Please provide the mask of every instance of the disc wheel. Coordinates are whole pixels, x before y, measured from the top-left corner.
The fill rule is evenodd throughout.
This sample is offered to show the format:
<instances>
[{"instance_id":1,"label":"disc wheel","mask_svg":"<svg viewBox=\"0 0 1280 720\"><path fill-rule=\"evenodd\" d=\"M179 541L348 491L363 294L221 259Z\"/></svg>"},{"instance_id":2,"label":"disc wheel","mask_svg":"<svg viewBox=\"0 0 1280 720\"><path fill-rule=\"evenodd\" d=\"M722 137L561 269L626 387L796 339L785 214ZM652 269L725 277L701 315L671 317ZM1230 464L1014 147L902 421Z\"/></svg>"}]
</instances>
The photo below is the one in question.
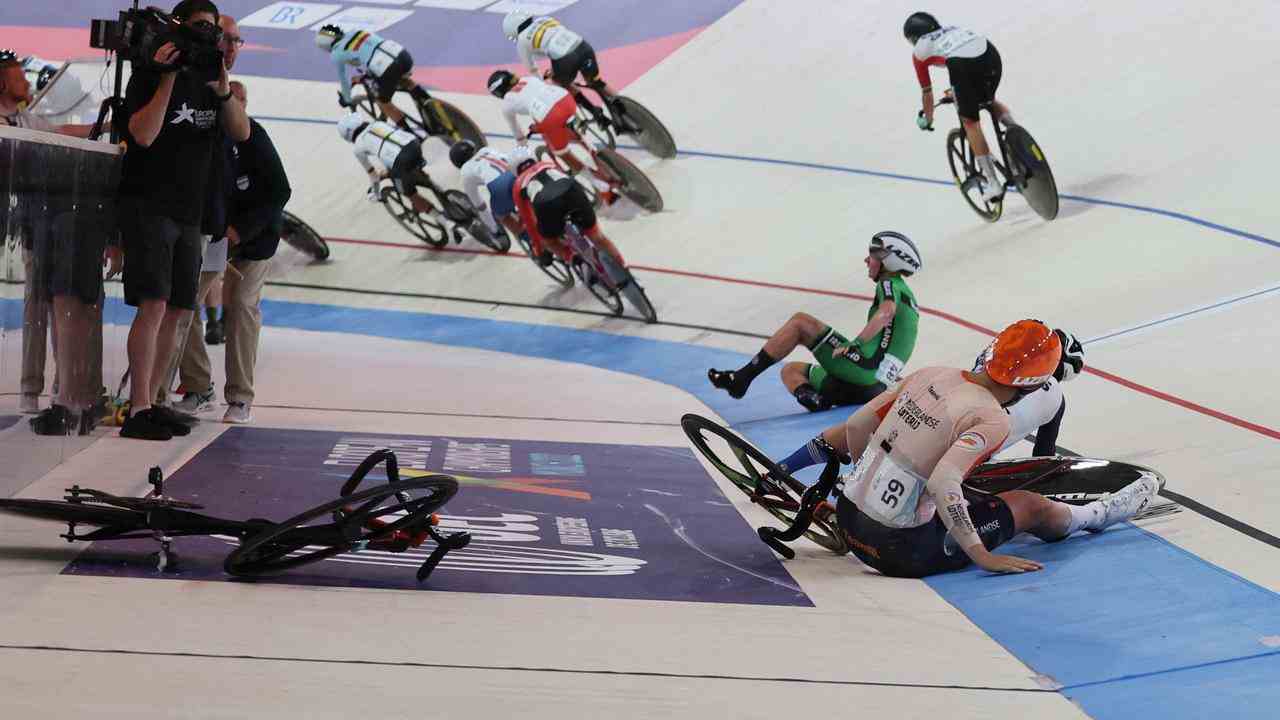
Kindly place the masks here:
<instances>
[{"instance_id":1,"label":"disc wheel","mask_svg":"<svg viewBox=\"0 0 1280 720\"><path fill-rule=\"evenodd\" d=\"M674 138L662 122L642 104L626 96L616 96L615 101L622 111L620 118L615 111L615 121L620 125L623 133L633 136L646 151L658 158L669 159L676 157L677 147Z\"/></svg>"},{"instance_id":2,"label":"disc wheel","mask_svg":"<svg viewBox=\"0 0 1280 720\"><path fill-rule=\"evenodd\" d=\"M540 270L562 288L567 289L573 287L575 280L574 274L566 264L556 256L550 265L543 267L533 256L532 249L525 235L521 234L517 239L523 251Z\"/></svg>"},{"instance_id":3,"label":"disc wheel","mask_svg":"<svg viewBox=\"0 0 1280 720\"><path fill-rule=\"evenodd\" d=\"M448 244L448 238L445 226L433 214L417 212L409 201L393 187L383 187L382 192L382 202L387 211L403 228L423 242L438 248Z\"/></svg>"},{"instance_id":4,"label":"disc wheel","mask_svg":"<svg viewBox=\"0 0 1280 720\"><path fill-rule=\"evenodd\" d=\"M477 124L459 108L452 104L437 98L416 101L423 125L438 131L438 136L448 147L463 139L473 142L477 148L487 146L487 139Z\"/></svg>"},{"instance_id":5,"label":"disc wheel","mask_svg":"<svg viewBox=\"0 0 1280 720\"><path fill-rule=\"evenodd\" d=\"M432 521L431 515L455 495L458 489L458 482L450 476L435 475L376 486L320 505L244 539L239 547L228 555L224 562L224 570L233 576L251 577L272 574L364 548L369 544L388 538L397 531L413 532L427 527Z\"/></svg>"},{"instance_id":6,"label":"disc wheel","mask_svg":"<svg viewBox=\"0 0 1280 720\"><path fill-rule=\"evenodd\" d=\"M966 202L974 212L988 222L996 222L1002 214L1003 200L988 204L983 197L979 180L980 176L963 130L956 128L949 132L947 138L947 157L955 182ZM998 166L997 171L1004 173L1003 167Z\"/></svg>"},{"instance_id":7,"label":"disc wheel","mask_svg":"<svg viewBox=\"0 0 1280 720\"><path fill-rule=\"evenodd\" d=\"M1009 156L1011 163L1017 163L1020 167L1011 170L1018 181L1018 185L1026 201L1041 218L1047 221L1055 219L1059 210L1059 196L1056 184L1048 161L1039 145L1025 128L1018 126L1010 126L1006 133L1005 141L1010 151Z\"/></svg>"},{"instance_id":8,"label":"disc wheel","mask_svg":"<svg viewBox=\"0 0 1280 720\"><path fill-rule=\"evenodd\" d=\"M74 523L102 527L146 527L146 512L110 507L89 503L48 500L24 499L1 499L0 504L0 512L32 518L67 523Z\"/></svg>"},{"instance_id":9,"label":"disc wheel","mask_svg":"<svg viewBox=\"0 0 1280 720\"><path fill-rule=\"evenodd\" d=\"M615 177L620 184L619 190L622 195L646 210L654 213L661 212L664 206L661 193L643 171L616 151L608 148L600 148L597 152L597 157L604 169Z\"/></svg>"},{"instance_id":10,"label":"disc wheel","mask_svg":"<svg viewBox=\"0 0 1280 720\"><path fill-rule=\"evenodd\" d=\"M325 240L310 226L288 211L283 211L283 231L281 235L281 241L310 256L317 261L326 261L330 256L330 250Z\"/></svg>"},{"instance_id":11,"label":"disc wheel","mask_svg":"<svg viewBox=\"0 0 1280 720\"><path fill-rule=\"evenodd\" d=\"M620 292L641 315L647 323L657 323L657 313L642 287L635 280L628 268L617 263L615 259L606 252L600 250L599 255L601 265L616 284Z\"/></svg>"},{"instance_id":12,"label":"disc wheel","mask_svg":"<svg viewBox=\"0 0 1280 720\"><path fill-rule=\"evenodd\" d=\"M741 490L755 503L783 522L792 524L800 508L800 498L806 487L786 473L756 448L729 430L706 418L693 414L685 414L681 420L682 428L694 447L733 484ZM815 518L804 535L820 546L836 554L843 554L849 551L844 535L833 516L828 520Z\"/></svg>"}]
</instances>

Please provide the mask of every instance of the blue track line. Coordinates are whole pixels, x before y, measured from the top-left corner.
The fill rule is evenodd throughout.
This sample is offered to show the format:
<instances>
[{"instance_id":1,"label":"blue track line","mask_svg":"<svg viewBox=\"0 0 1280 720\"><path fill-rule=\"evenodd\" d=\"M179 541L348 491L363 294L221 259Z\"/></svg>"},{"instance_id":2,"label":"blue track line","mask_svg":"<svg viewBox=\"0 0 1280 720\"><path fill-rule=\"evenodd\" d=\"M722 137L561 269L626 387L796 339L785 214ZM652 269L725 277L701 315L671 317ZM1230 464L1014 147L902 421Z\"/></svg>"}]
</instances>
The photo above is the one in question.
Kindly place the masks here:
<instances>
[{"instance_id":1,"label":"blue track line","mask_svg":"<svg viewBox=\"0 0 1280 720\"><path fill-rule=\"evenodd\" d=\"M953 181L836 165L703 151L680 150L678 155L801 168L945 186L955 185ZM1164 217L1185 222L1280 249L1280 241L1184 213L1155 207L1068 194L1060 194L1060 198L1087 204L1130 210ZM314 124L330 124L336 121L310 118L274 116L253 116L260 121L288 122ZM488 137L514 139L512 135L501 133L485 133ZM642 149L637 146L621 145L628 149Z\"/></svg>"},{"instance_id":2,"label":"blue track line","mask_svg":"<svg viewBox=\"0 0 1280 720\"><path fill-rule=\"evenodd\" d=\"M1206 306L1190 310L1170 316L1151 321L1137 326L1120 330L1101 336L1085 340L1084 344L1088 345L1178 320L1184 318L1244 301L1264 295L1280 291L1280 286L1254 292L1246 295L1228 299Z\"/></svg>"}]
</instances>

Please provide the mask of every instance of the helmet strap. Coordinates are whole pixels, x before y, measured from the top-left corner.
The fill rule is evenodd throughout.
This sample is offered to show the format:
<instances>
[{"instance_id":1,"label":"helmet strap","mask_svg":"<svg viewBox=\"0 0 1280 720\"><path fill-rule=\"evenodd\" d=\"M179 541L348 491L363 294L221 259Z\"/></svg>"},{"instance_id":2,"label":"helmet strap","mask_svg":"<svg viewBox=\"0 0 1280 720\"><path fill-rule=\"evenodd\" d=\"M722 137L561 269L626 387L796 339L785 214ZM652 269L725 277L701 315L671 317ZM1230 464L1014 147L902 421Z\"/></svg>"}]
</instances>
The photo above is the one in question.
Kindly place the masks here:
<instances>
[{"instance_id":1,"label":"helmet strap","mask_svg":"<svg viewBox=\"0 0 1280 720\"><path fill-rule=\"evenodd\" d=\"M523 21L517 28L516 32L517 36L521 33L526 29L531 26L534 21L534 17L530 17Z\"/></svg>"}]
</instances>

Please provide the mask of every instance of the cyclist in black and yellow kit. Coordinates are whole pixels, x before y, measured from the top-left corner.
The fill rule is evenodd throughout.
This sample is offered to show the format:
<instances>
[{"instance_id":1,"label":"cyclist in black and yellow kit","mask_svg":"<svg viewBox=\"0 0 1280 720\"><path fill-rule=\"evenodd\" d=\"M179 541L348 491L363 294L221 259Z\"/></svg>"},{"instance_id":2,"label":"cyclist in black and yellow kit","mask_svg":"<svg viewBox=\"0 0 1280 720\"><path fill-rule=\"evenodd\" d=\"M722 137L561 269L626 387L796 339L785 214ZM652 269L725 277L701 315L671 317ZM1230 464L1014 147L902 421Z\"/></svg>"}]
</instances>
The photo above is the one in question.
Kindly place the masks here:
<instances>
[{"instance_id":1,"label":"cyclist in black and yellow kit","mask_svg":"<svg viewBox=\"0 0 1280 720\"><path fill-rule=\"evenodd\" d=\"M758 375L802 344L810 349L818 364L792 362L784 365L781 372L783 383L801 405L814 412L837 406L866 403L899 379L915 345L919 316L917 301L904 279L922 268L922 257L913 242L899 232L885 231L873 235L866 260L869 275L876 283L876 292L864 329L852 340L808 314L798 312L776 332L752 360L737 371L709 370L708 377L715 387L726 390L733 398L741 398Z\"/></svg>"}]
</instances>

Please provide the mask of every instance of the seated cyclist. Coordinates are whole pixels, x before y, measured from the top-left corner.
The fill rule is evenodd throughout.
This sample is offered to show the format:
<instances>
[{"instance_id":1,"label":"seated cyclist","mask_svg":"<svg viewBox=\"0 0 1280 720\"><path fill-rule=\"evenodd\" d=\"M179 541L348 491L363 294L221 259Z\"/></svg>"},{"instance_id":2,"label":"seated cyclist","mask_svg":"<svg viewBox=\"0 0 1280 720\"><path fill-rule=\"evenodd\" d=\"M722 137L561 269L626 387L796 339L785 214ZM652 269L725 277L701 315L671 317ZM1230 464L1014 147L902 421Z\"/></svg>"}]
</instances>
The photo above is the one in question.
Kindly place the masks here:
<instances>
[{"instance_id":1,"label":"seated cyclist","mask_svg":"<svg viewBox=\"0 0 1280 720\"><path fill-rule=\"evenodd\" d=\"M503 113L519 144L527 144L528 136L518 123L518 115L527 115L534 122L529 131L541 134L549 150L567 164L575 176L585 167L568 149L574 135L568 125L577 112L577 105L572 96L561 87L547 83L534 76L518 78L507 70L496 70L489 76L488 88L492 94L501 99Z\"/></svg>"},{"instance_id":2,"label":"seated cyclist","mask_svg":"<svg viewBox=\"0 0 1280 720\"><path fill-rule=\"evenodd\" d=\"M960 120L982 176L982 193L985 200L990 202L1000 197L1004 188L996 173L988 144L980 124L979 109L984 103L991 103L993 116L1007 125L1014 124L1009 108L994 99L1002 74L1001 58L994 45L985 38L971 31L953 26L943 27L930 13L916 12L909 16L904 25L904 36L913 46L914 67L922 90L922 110L917 122L922 130L932 129L935 106L928 66L947 66Z\"/></svg>"},{"instance_id":3,"label":"seated cyclist","mask_svg":"<svg viewBox=\"0 0 1280 720\"><path fill-rule=\"evenodd\" d=\"M1021 440L1035 434L1033 456L1046 456L1058 454L1056 443L1065 413L1066 403L1061 383L1072 380L1082 372L1084 365L1082 344L1070 333L1061 329L1054 329L1063 350L1060 361L1051 378L1042 384L1021 394L1004 408L1009 417L1011 431L996 453L1002 452ZM777 464L786 472L793 474L809 466L824 464L834 455L844 464L850 463L845 425L841 422L828 428ZM981 372L993 347L989 345L978 357L972 372Z\"/></svg>"},{"instance_id":4,"label":"seated cyclist","mask_svg":"<svg viewBox=\"0 0 1280 720\"><path fill-rule=\"evenodd\" d=\"M391 102L394 94L404 79L410 75L414 65L411 55L397 42L363 30L346 30L335 24L325 24L317 31L316 45L329 53L338 70L340 84L339 103L344 107L352 106L351 83L347 66L355 66L360 74L374 79L377 89L376 102L386 118L396 125L404 126L404 114ZM414 86L414 95L424 92Z\"/></svg>"},{"instance_id":5,"label":"seated cyclist","mask_svg":"<svg viewBox=\"0 0 1280 720\"><path fill-rule=\"evenodd\" d=\"M379 186L383 178L390 178L398 191L411 202L413 208L421 214L435 210L428 200L417 193L418 178L422 176L425 163L421 149L421 141L416 135L384 121L372 121L352 111L338 121L338 132L341 137L352 144L355 157L365 169L369 177L370 185L367 196L371 202L381 202ZM372 159L382 166L381 171Z\"/></svg>"},{"instance_id":6,"label":"seated cyclist","mask_svg":"<svg viewBox=\"0 0 1280 720\"><path fill-rule=\"evenodd\" d=\"M743 397L752 381L767 368L778 362L803 343L818 361L817 365L796 362L786 363L781 372L783 383L801 405L813 413L836 406L866 403L898 380L914 349L919 316L917 302L905 279L922 268L922 258L917 248L906 236L896 232L886 231L873 235L865 262L869 276L876 284L876 295L869 310L867 324L852 341L807 313L797 313L778 330L752 360L736 371L708 370L708 378L715 387L726 390L734 399Z\"/></svg>"},{"instance_id":7,"label":"seated cyclist","mask_svg":"<svg viewBox=\"0 0 1280 720\"><path fill-rule=\"evenodd\" d=\"M965 475L1000 449L1010 432L1010 417L1003 409L1027 389L1042 386L1060 362L1061 347L1058 335L1036 320L1021 320L1002 331L986 353L983 367L975 373L937 366L910 373L898 387L879 396L856 412L845 425L850 454L860 459L839 496L836 511L841 529L849 536L852 552L864 563L889 576L917 578L958 569L972 562L989 572L1023 572L1043 569L1039 562L990 552L1020 533L1029 533L1051 543L1083 529L1095 532L1131 518L1149 505L1160 489L1160 480L1148 475L1103 499L1076 507L1032 492L1015 490L993 496L973 494L962 486Z\"/></svg>"},{"instance_id":8,"label":"seated cyclist","mask_svg":"<svg viewBox=\"0 0 1280 720\"><path fill-rule=\"evenodd\" d=\"M450 160L460 171L463 189L485 226L493 233L497 233L499 221L514 234L521 235L524 231L514 215L515 211L512 196L512 188L515 182L515 176L510 170L510 158L492 147L478 147L470 140L459 140L450 148ZM489 200L487 205L480 189L485 188L488 192ZM487 206L490 212L483 212Z\"/></svg>"},{"instance_id":9,"label":"seated cyclist","mask_svg":"<svg viewBox=\"0 0 1280 720\"><path fill-rule=\"evenodd\" d=\"M613 90L601 79L594 49L581 36L565 27L557 19L547 16L536 16L524 10L512 10L503 18L503 33L512 41L516 43L520 59L531 73L540 73L535 58L546 57L551 63L550 78L557 84L572 92L579 103L590 109L597 118L601 118L600 111L572 86L578 75L604 97L613 97Z\"/></svg>"},{"instance_id":10,"label":"seated cyclist","mask_svg":"<svg viewBox=\"0 0 1280 720\"><path fill-rule=\"evenodd\" d=\"M518 146L512 151L510 167L516 178L512 191L512 199L524 228L529 232L534 258L545 266L552 262L554 253L567 263L572 262L572 251L563 240L567 223L571 222L600 248L607 252L621 265L625 263L618 249L600 230L592 203L583 187L549 161L538 162L529 146Z\"/></svg>"}]
</instances>

